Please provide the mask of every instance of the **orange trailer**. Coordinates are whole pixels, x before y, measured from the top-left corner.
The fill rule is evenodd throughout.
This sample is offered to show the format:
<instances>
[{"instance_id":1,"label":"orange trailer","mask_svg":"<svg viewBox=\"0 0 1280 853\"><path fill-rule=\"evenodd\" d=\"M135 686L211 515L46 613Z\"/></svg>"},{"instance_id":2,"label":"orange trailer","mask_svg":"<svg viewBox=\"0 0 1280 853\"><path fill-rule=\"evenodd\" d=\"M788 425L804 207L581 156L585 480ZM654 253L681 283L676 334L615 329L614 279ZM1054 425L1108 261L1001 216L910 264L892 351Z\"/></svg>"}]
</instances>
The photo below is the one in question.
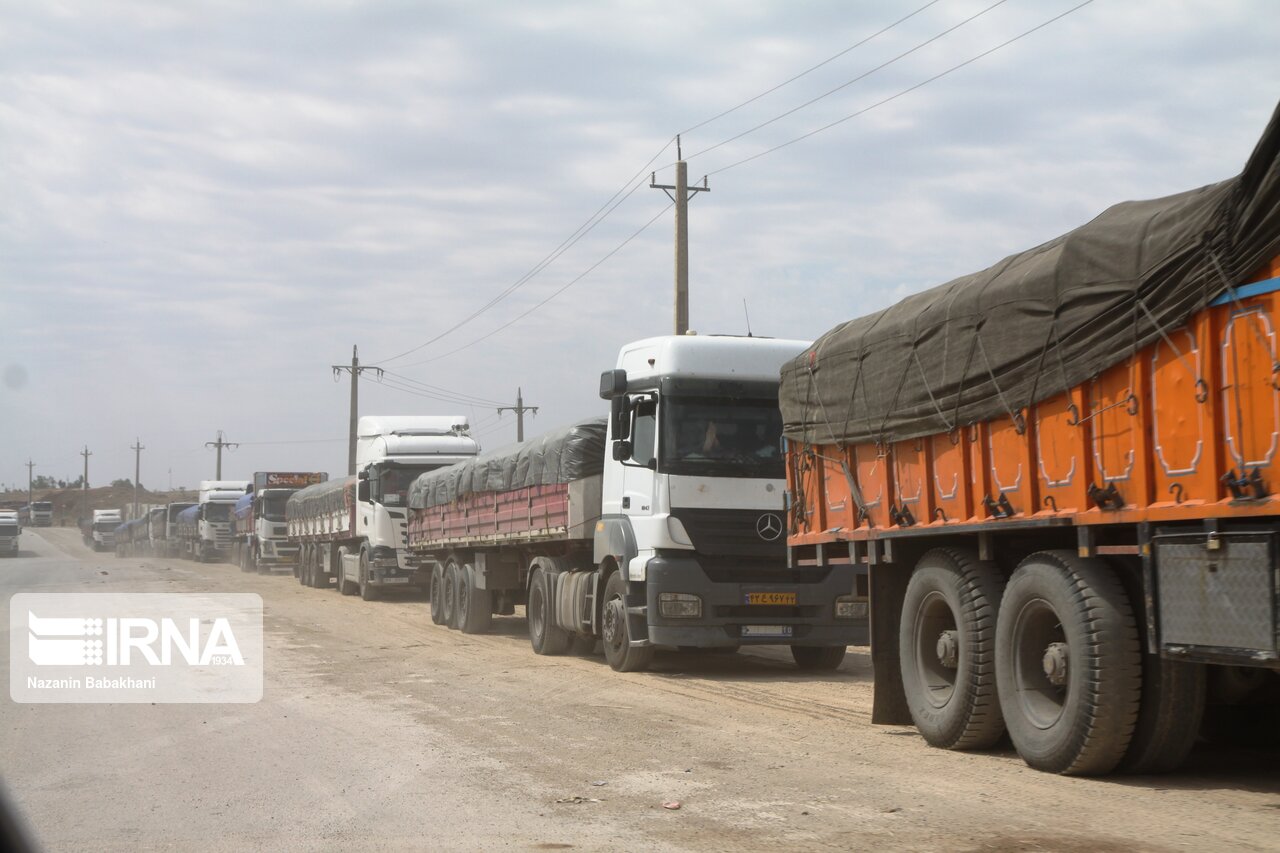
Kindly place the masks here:
<instances>
[{"instance_id":1,"label":"orange trailer","mask_svg":"<svg viewBox=\"0 0 1280 853\"><path fill-rule=\"evenodd\" d=\"M862 569L857 593L869 606L875 679L874 723L914 724L932 745L956 749L987 749L1007 735L1033 767L1059 773L1157 772L1179 766L1206 724L1215 732L1254 733L1276 740L1280 726L1280 256L1240 277L1229 271L1243 259L1280 250L1275 181L1280 135L1275 117L1242 178L1214 187L1214 234L1245 220L1261 222L1230 256L1193 233L1174 264L1143 266L1118 301L1132 314L1133 342L1124 358L1082 366L1090 350L1060 343L1056 311L1038 358L1010 357L1006 366L988 359L980 333L965 338L954 296L1023 267L1050 282L1059 305L1072 285L1062 270L1088 267L1089 258L1044 271L1045 246L862 322L838 327L783 370L782 404L787 436L789 558L793 565L853 564ZM1113 311L1062 333L1079 339L1111 320L1113 340L1127 329ZM987 415L959 419L979 383L985 383ZM1143 295L1171 277L1183 283L1162 302ZM927 369L927 347L939 348L943 330L954 336ZM903 337L903 356L873 359ZM1068 253L1075 232L1049 249ZM1168 219L1168 207L1142 224Z\"/></svg>"}]
</instances>

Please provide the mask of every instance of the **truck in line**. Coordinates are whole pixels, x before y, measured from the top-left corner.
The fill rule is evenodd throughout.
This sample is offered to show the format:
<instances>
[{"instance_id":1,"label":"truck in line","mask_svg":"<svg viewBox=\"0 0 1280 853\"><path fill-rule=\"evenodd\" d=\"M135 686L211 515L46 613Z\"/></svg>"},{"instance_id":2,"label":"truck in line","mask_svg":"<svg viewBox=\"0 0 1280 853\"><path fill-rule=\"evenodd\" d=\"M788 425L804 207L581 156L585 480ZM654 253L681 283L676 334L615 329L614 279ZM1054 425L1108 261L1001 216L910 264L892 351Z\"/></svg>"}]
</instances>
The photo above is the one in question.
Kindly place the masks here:
<instances>
[{"instance_id":1,"label":"truck in line","mask_svg":"<svg viewBox=\"0 0 1280 853\"><path fill-rule=\"evenodd\" d=\"M48 501L34 501L23 507L22 515L26 526L35 527L50 527L53 523L53 503Z\"/></svg>"},{"instance_id":2,"label":"truck in line","mask_svg":"<svg viewBox=\"0 0 1280 853\"><path fill-rule=\"evenodd\" d=\"M19 552L19 544L21 529L19 514L16 510L0 510L0 554L7 556L17 556Z\"/></svg>"},{"instance_id":3,"label":"truck in line","mask_svg":"<svg viewBox=\"0 0 1280 853\"><path fill-rule=\"evenodd\" d=\"M805 348L808 342L720 336L664 336L623 346L614 368L602 374L599 394L611 404L608 420L588 422L418 478L410 494L409 551L431 569L432 620L471 634L489 628L492 615L513 613L516 605L525 605L532 650L543 655L592 649L599 639L610 667L621 672L646 669L657 647L735 650L744 645L787 645L801 669L835 669L849 645L865 640L864 606L853 600L855 566L787 567L783 521L785 485L777 395L779 365Z\"/></svg>"},{"instance_id":4,"label":"truck in line","mask_svg":"<svg viewBox=\"0 0 1280 853\"><path fill-rule=\"evenodd\" d=\"M914 724L928 743L947 749L988 749L1007 736L1030 767L1063 774L1152 773L1177 768L1200 735L1276 741L1280 716L1280 454L1280 115L1278 110L1240 177L1163 199L1119 204L1063 237L834 329L782 368L781 398L787 441L789 559L794 566L854 565L868 568L875 724Z\"/></svg>"},{"instance_id":5,"label":"truck in line","mask_svg":"<svg viewBox=\"0 0 1280 853\"><path fill-rule=\"evenodd\" d=\"M171 502L164 506L162 512L154 513L149 517L149 535L151 551L154 556L165 557L176 557L180 555L182 543L178 534L179 516L183 511L194 506L194 502L189 501Z\"/></svg>"},{"instance_id":6,"label":"truck in line","mask_svg":"<svg viewBox=\"0 0 1280 853\"><path fill-rule=\"evenodd\" d=\"M360 594L365 600L375 599L384 588L427 587L430 567L423 574L418 557L407 550L408 487L421 474L472 457L480 450L463 416L364 416L357 422L356 476L309 486L292 495L285 506L288 540L300 549L295 574L303 585L320 588L333 585L343 594Z\"/></svg>"},{"instance_id":7,"label":"truck in line","mask_svg":"<svg viewBox=\"0 0 1280 853\"><path fill-rule=\"evenodd\" d=\"M178 533L182 555L198 562L205 562L225 559L230 552L232 542L231 521L234 506L250 487L251 480L211 480L201 481L198 496L198 502L193 506L179 513Z\"/></svg>"},{"instance_id":8,"label":"truck in line","mask_svg":"<svg viewBox=\"0 0 1280 853\"><path fill-rule=\"evenodd\" d=\"M91 519L82 520L81 527L85 545L96 551L115 551L115 530L124 521L121 511L117 509L101 509L93 510Z\"/></svg>"},{"instance_id":9,"label":"truck in line","mask_svg":"<svg viewBox=\"0 0 1280 853\"><path fill-rule=\"evenodd\" d=\"M247 572L268 573L278 568L291 568L296 564L300 546L288 540L285 516L285 507L289 497L302 488L327 481L329 475L324 472L255 472L250 492L237 501L233 511L231 561Z\"/></svg>"}]
</instances>

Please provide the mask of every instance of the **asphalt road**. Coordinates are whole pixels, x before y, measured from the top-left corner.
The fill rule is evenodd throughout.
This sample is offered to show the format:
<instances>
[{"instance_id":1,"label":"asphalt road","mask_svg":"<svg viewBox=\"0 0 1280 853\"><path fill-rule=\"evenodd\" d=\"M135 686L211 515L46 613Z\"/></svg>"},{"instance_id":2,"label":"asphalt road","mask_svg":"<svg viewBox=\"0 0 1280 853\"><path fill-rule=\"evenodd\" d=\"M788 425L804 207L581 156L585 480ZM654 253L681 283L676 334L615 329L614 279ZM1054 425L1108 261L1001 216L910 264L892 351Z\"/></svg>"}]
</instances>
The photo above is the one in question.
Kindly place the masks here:
<instances>
[{"instance_id":1,"label":"asphalt road","mask_svg":"<svg viewBox=\"0 0 1280 853\"><path fill-rule=\"evenodd\" d=\"M0 774L36 836L51 850L609 849L650 850L1280 850L1280 753L1199 747L1185 770L1167 777L1060 778L1031 771L1010 751L969 755L929 749L910 728L870 726L871 678L867 649L855 648L835 675L801 675L782 649L735 655L661 653L652 673L617 675L598 657L538 657L531 653L522 618L497 619L492 635L465 636L431 624L426 602L406 596L376 603L300 587L291 577L246 575L230 565L92 554L72 529L24 531L21 556L0 562L0 590L14 592L256 592L265 604L266 680L262 702L242 705L68 705L3 703L0 707ZM8 667L8 607L1 612Z\"/></svg>"}]
</instances>

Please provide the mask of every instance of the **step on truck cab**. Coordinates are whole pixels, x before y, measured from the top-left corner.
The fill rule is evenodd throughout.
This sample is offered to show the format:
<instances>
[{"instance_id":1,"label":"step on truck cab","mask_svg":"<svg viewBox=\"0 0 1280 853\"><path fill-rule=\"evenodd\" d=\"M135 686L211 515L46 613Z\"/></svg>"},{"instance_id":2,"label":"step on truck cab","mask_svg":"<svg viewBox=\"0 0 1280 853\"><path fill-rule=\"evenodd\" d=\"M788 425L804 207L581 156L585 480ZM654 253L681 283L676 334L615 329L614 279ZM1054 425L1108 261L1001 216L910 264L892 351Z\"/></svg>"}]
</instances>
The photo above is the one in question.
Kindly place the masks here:
<instances>
[{"instance_id":1,"label":"step on truck cab","mask_svg":"<svg viewBox=\"0 0 1280 853\"><path fill-rule=\"evenodd\" d=\"M518 446L418 479L412 494L411 550L433 563L432 618L468 632L485 629L494 614L508 614L524 603L533 651L544 655L591 647L600 638L610 665L621 672L646 668L656 647L735 649L744 645L787 645L802 668L829 669L840 665L847 645L866 641L866 625L853 599L853 565L787 566L783 498L785 485L777 395L779 366L805 348L808 342L720 336L665 336L623 346L615 368L601 375L600 395L610 403L608 423L584 423L530 442L532 450Z\"/></svg>"},{"instance_id":2,"label":"step on truck cab","mask_svg":"<svg viewBox=\"0 0 1280 853\"><path fill-rule=\"evenodd\" d=\"M303 585L318 587L333 585L343 594L360 594L365 600L375 599L384 588L426 587L430 575L420 573L420 559L406 550L409 485L421 474L476 456L480 446L470 435L466 417L460 416L363 416L357 421L356 476L309 486L290 496L286 505L286 525L289 542L300 548L295 573Z\"/></svg>"}]
</instances>

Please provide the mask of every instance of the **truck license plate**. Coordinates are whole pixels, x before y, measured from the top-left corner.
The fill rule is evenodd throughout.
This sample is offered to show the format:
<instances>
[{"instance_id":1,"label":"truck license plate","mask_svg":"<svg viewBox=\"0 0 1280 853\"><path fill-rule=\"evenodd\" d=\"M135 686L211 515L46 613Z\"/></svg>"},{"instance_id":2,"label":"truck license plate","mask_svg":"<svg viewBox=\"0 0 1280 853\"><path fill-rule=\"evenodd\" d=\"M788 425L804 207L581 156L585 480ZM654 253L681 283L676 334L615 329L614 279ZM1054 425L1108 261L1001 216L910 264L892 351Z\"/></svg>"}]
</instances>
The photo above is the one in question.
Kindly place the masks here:
<instances>
[{"instance_id":1,"label":"truck license plate","mask_svg":"<svg viewBox=\"0 0 1280 853\"><path fill-rule=\"evenodd\" d=\"M383 584L391 584L408 583L410 579L407 577L383 577Z\"/></svg>"},{"instance_id":2,"label":"truck license plate","mask_svg":"<svg viewBox=\"0 0 1280 853\"><path fill-rule=\"evenodd\" d=\"M797 602L797 592L750 592L745 594L745 605L776 605L795 606Z\"/></svg>"},{"instance_id":3,"label":"truck license plate","mask_svg":"<svg viewBox=\"0 0 1280 853\"><path fill-rule=\"evenodd\" d=\"M792 635L792 626L786 625L744 625L741 629L741 636L745 638L748 637L761 637L790 638Z\"/></svg>"}]
</instances>

